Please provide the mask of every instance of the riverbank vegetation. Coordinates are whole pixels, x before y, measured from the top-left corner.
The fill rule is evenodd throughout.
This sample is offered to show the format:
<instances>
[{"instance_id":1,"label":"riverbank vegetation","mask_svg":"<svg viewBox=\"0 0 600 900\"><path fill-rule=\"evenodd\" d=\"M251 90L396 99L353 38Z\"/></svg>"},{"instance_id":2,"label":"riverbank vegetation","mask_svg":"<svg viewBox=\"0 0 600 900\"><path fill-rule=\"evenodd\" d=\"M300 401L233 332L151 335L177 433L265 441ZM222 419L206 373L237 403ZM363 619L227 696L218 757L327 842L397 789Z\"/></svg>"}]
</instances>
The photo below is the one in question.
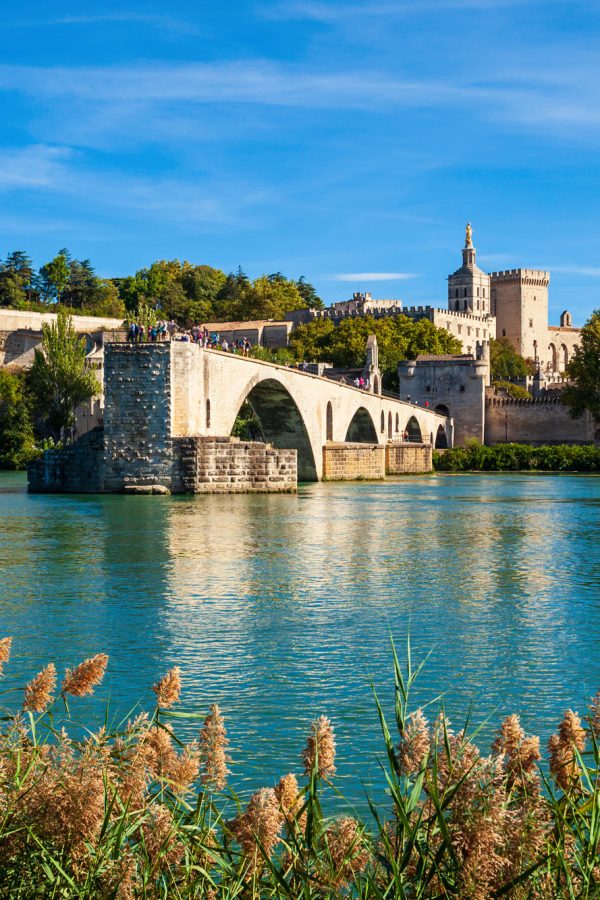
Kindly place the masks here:
<instances>
[{"instance_id":1,"label":"riverbank vegetation","mask_svg":"<svg viewBox=\"0 0 600 900\"><path fill-rule=\"evenodd\" d=\"M580 472L600 472L600 448L590 445L552 445L536 446L521 444L508 444L485 446L476 441L469 441L465 447L449 449L443 452L434 452L433 457L434 468L439 471L457 472L478 471L536 471L559 472L565 471Z\"/></svg>"},{"instance_id":2,"label":"riverbank vegetation","mask_svg":"<svg viewBox=\"0 0 600 900\"><path fill-rule=\"evenodd\" d=\"M214 704L205 717L180 710L181 674L173 667L155 686L151 711L111 729L83 730L84 700L102 680L109 659L100 653L65 672L61 682L51 662L13 695L12 707L4 711L0 736L0 891L3 897L136 898L306 898L469 898L591 898L600 895L600 795L599 786L600 694L593 700L584 719L568 709L550 739L542 766L539 738L524 733L516 714L503 719L489 754L481 752L469 724L457 731L443 714L411 708L411 690L418 673L407 654L406 672L394 654L394 720L388 722L376 697L382 732L381 762L388 792L382 804L372 803L369 824L349 810L333 817L326 810L327 798L337 791L335 725L323 715L312 723L295 773L273 772L273 778L249 798L238 798L229 780L232 757L222 711ZM183 742L176 735L177 727L197 722L195 740ZM11 640L0 639L0 666L9 664Z\"/></svg>"}]
</instances>

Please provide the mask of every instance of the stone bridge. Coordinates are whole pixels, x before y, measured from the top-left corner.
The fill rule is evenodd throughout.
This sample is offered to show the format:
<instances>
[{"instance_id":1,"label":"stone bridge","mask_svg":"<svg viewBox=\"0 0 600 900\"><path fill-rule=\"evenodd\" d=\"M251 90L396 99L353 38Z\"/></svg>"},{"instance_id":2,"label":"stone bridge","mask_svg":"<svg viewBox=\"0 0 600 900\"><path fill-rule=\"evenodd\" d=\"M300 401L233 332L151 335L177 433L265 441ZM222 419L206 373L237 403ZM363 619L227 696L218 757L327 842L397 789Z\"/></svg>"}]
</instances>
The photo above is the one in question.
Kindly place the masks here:
<instances>
[{"instance_id":1,"label":"stone bridge","mask_svg":"<svg viewBox=\"0 0 600 900\"><path fill-rule=\"evenodd\" d=\"M300 481L320 480L323 476L323 447L329 442L345 442L383 445L401 441L405 431L413 441L435 444L441 434L449 447L452 443L452 424L450 419L427 409L295 369L203 347L196 344L176 341L156 344L113 344L107 346L105 358L105 430L109 438L114 427L121 433L124 425L120 409L133 421L146 415L144 399L150 397L157 403L156 416L162 407L170 437L230 437L237 416L245 401L249 403L260 421L265 439L275 448L296 449L298 459L298 477ZM132 410L122 400L137 390L140 398Z\"/></svg>"},{"instance_id":2,"label":"stone bridge","mask_svg":"<svg viewBox=\"0 0 600 900\"><path fill-rule=\"evenodd\" d=\"M431 445L452 446L452 420L433 411L306 372L184 342L175 341L150 344L108 343L104 355L104 427L96 429L60 453L48 451L29 468L29 489L34 491L145 492L191 492L294 491L298 481L382 478L387 475L431 470ZM266 443L240 441L230 437L238 414L247 401L259 418Z\"/></svg>"}]
</instances>

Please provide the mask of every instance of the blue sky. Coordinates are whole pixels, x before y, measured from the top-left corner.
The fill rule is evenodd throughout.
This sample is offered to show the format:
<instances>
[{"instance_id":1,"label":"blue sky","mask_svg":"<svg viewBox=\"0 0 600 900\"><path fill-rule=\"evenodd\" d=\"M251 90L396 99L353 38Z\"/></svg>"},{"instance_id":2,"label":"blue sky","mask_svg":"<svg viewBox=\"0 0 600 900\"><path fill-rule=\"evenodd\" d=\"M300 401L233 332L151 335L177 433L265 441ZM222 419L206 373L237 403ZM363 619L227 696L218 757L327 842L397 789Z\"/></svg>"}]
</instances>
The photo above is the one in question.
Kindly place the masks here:
<instances>
[{"instance_id":1,"label":"blue sky","mask_svg":"<svg viewBox=\"0 0 600 900\"><path fill-rule=\"evenodd\" d=\"M306 275L328 301L345 298L356 288L411 303L445 304L447 274L458 267L466 219L472 220L480 264L489 271L518 266L551 270L551 320L568 306L579 324L600 304L600 3L596 0L372 0L271 0L215 3L201 2L44 3L23 1L4 10L0 42L0 94L3 110L0 143L0 253L27 248L40 264L65 245L78 257L91 259L102 276L127 274L157 258L179 257L231 270L241 264L251 276L280 270L290 276Z\"/></svg>"}]
</instances>

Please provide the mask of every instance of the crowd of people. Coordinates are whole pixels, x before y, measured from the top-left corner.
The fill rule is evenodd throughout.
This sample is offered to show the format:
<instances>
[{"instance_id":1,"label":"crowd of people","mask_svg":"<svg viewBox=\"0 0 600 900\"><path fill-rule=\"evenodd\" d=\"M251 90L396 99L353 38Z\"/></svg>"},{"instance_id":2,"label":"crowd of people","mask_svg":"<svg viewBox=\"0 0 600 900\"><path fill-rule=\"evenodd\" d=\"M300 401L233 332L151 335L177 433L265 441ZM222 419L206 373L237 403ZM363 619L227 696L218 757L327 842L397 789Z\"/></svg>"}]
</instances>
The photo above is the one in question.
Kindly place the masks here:
<instances>
[{"instance_id":1,"label":"crowd of people","mask_svg":"<svg viewBox=\"0 0 600 900\"><path fill-rule=\"evenodd\" d=\"M201 325L195 325L190 329L181 329L174 320L168 321L161 320L154 324L146 325L133 321L128 324L127 340L134 343L157 342L172 340L195 343L206 348L247 356L251 353L252 345L248 338L244 337L229 341L225 336L221 337L219 332L211 332L205 327Z\"/></svg>"}]
</instances>

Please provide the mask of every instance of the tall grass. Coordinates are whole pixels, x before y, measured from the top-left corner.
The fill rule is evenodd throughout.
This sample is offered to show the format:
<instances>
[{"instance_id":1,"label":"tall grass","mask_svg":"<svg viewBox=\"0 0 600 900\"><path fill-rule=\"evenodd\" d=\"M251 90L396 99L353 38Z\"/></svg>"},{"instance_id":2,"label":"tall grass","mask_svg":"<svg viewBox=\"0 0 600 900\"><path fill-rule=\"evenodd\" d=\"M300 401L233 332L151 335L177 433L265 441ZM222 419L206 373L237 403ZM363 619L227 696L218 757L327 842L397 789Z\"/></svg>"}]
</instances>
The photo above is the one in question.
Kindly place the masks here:
<instances>
[{"instance_id":1,"label":"tall grass","mask_svg":"<svg viewBox=\"0 0 600 900\"><path fill-rule=\"evenodd\" d=\"M412 667L409 649L404 669L393 652L395 718L387 722L379 697L375 697L383 736L381 765L387 785L386 802L371 805L369 826L349 814L330 818L322 806L323 788L335 782L336 745L333 725L325 716L315 720L299 755L299 772L278 775L243 804L228 784L230 753L223 716L216 705L205 716L179 710L181 673L174 667L154 687L157 702L150 712L111 730L105 727L76 740L70 733L70 706L94 691L103 677L108 658L101 653L66 672L60 686L51 663L25 686L18 700L19 710L4 710L0 738L0 896L10 898L326 898L353 897L377 900L388 898L590 898L600 896L600 833L599 770L600 694L594 700L584 721L569 709L549 742L543 776L539 739L524 733L515 714L505 719L488 756L476 745L477 733L467 726L455 731L441 708L431 723L422 709L411 709L411 689L421 669ZM184 743L176 736L177 723L198 721L196 740ZM0 670L9 661L10 639L0 640Z\"/></svg>"}]
</instances>

